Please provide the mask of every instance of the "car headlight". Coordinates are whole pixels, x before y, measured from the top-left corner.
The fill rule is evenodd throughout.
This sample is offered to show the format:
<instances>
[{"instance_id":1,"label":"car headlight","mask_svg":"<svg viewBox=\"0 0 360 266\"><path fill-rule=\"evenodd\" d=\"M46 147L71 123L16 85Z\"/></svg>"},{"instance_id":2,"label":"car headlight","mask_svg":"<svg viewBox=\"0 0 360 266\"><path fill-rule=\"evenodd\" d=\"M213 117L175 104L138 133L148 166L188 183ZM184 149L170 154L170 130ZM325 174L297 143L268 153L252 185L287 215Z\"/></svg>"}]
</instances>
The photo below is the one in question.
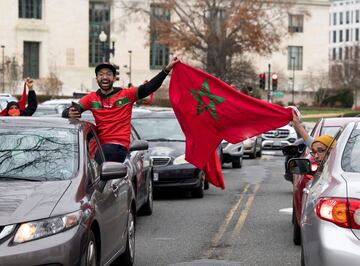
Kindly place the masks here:
<instances>
[{"instance_id":1,"label":"car headlight","mask_svg":"<svg viewBox=\"0 0 360 266\"><path fill-rule=\"evenodd\" d=\"M62 216L54 217L36 221L21 224L16 233L13 242L16 244L18 244L37 239L53 235L71 228L75 226L79 223L81 216L81 210Z\"/></svg>"},{"instance_id":2,"label":"car headlight","mask_svg":"<svg viewBox=\"0 0 360 266\"><path fill-rule=\"evenodd\" d=\"M173 162L174 165L184 164L188 163L185 159L185 154L182 155L177 157L176 157Z\"/></svg>"}]
</instances>

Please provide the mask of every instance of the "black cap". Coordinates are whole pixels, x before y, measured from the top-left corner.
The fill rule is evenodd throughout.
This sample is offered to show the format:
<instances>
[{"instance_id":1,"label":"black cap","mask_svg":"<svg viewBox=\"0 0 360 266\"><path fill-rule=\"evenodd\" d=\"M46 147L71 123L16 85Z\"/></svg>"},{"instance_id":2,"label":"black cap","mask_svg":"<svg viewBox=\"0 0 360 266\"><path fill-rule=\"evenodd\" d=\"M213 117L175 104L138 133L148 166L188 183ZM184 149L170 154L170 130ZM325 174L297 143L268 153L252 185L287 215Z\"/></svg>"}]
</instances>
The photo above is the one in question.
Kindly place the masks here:
<instances>
[{"instance_id":1,"label":"black cap","mask_svg":"<svg viewBox=\"0 0 360 266\"><path fill-rule=\"evenodd\" d=\"M106 62L102 63L96 66L95 71L96 75L98 71L104 68L108 68L109 69L113 72L114 76L116 76L116 68L114 67L115 66L109 63L104 63Z\"/></svg>"},{"instance_id":2,"label":"black cap","mask_svg":"<svg viewBox=\"0 0 360 266\"><path fill-rule=\"evenodd\" d=\"M7 109L9 110L11 106L15 105L16 106L19 108L20 108L18 102L14 101L11 101L7 103Z\"/></svg>"}]
</instances>

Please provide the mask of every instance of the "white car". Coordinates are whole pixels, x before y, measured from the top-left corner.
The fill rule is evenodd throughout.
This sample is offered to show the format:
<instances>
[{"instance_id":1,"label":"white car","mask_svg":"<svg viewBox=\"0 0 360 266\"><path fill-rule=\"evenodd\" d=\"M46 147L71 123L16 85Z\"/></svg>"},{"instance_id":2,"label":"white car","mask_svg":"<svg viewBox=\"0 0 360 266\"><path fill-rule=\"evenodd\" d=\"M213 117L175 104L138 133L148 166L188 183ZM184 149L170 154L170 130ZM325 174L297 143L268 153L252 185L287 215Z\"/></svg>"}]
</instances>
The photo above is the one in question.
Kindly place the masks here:
<instances>
[{"instance_id":1,"label":"white car","mask_svg":"<svg viewBox=\"0 0 360 266\"><path fill-rule=\"evenodd\" d=\"M240 168L242 167L242 163L244 152L244 146L243 142L232 144L224 140L221 142L222 152L222 163L232 163L232 167L235 168Z\"/></svg>"},{"instance_id":2,"label":"white car","mask_svg":"<svg viewBox=\"0 0 360 266\"><path fill-rule=\"evenodd\" d=\"M298 138L297 134L295 130L292 126L288 125L286 125L280 128L268 131L262 134L262 148L265 149L282 149L282 147L293 144Z\"/></svg>"},{"instance_id":3,"label":"white car","mask_svg":"<svg viewBox=\"0 0 360 266\"><path fill-rule=\"evenodd\" d=\"M257 135L259 136L254 136L243 141L244 147L244 155L250 155L248 156L252 159L254 159L257 157L261 157L262 155L262 139L261 135Z\"/></svg>"}]
</instances>

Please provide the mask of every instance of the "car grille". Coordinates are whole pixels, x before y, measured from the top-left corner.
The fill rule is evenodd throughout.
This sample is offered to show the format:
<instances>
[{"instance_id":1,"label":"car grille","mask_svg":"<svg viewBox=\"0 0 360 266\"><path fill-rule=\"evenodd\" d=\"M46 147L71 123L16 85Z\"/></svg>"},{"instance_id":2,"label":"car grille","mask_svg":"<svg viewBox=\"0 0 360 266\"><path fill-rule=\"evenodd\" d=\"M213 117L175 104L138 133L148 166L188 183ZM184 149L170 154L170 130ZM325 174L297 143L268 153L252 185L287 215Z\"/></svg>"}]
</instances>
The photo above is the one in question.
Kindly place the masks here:
<instances>
[{"instance_id":1,"label":"car grille","mask_svg":"<svg viewBox=\"0 0 360 266\"><path fill-rule=\"evenodd\" d=\"M153 157L155 156L151 157L153 165L154 166L165 166L169 164L171 159L170 157Z\"/></svg>"},{"instance_id":2,"label":"car grille","mask_svg":"<svg viewBox=\"0 0 360 266\"><path fill-rule=\"evenodd\" d=\"M264 137L267 138L287 138L289 135L289 130L287 129L278 129L274 130L270 130L270 131L264 133Z\"/></svg>"}]
</instances>

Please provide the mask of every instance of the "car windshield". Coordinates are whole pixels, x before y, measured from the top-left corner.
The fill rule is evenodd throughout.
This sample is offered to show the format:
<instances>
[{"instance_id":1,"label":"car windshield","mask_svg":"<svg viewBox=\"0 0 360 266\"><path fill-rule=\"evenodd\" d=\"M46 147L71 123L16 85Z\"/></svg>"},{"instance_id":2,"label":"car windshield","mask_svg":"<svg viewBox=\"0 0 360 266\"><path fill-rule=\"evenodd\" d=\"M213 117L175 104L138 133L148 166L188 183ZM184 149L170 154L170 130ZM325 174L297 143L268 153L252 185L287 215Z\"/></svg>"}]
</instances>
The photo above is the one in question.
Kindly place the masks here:
<instances>
[{"instance_id":1,"label":"car windshield","mask_svg":"<svg viewBox=\"0 0 360 266\"><path fill-rule=\"evenodd\" d=\"M334 137L341 128L342 127L336 126L329 126L327 127L323 127L321 130L320 136L321 135L327 134Z\"/></svg>"},{"instance_id":2,"label":"car windshield","mask_svg":"<svg viewBox=\"0 0 360 266\"><path fill-rule=\"evenodd\" d=\"M360 129L355 129L352 133L347 142L344 153L342 159L342 168L347 172L355 172L359 173L360 171Z\"/></svg>"},{"instance_id":3,"label":"car windshield","mask_svg":"<svg viewBox=\"0 0 360 266\"><path fill-rule=\"evenodd\" d=\"M70 179L76 172L78 168L78 141L77 132L71 129L55 128L35 128L13 127L7 128L0 128L0 179L23 179L37 181L49 181Z\"/></svg>"},{"instance_id":4,"label":"car windshield","mask_svg":"<svg viewBox=\"0 0 360 266\"><path fill-rule=\"evenodd\" d=\"M142 139L149 140L165 140L185 141L185 137L179 124L176 118L146 118L144 119L133 119L132 122L133 126Z\"/></svg>"}]
</instances>

